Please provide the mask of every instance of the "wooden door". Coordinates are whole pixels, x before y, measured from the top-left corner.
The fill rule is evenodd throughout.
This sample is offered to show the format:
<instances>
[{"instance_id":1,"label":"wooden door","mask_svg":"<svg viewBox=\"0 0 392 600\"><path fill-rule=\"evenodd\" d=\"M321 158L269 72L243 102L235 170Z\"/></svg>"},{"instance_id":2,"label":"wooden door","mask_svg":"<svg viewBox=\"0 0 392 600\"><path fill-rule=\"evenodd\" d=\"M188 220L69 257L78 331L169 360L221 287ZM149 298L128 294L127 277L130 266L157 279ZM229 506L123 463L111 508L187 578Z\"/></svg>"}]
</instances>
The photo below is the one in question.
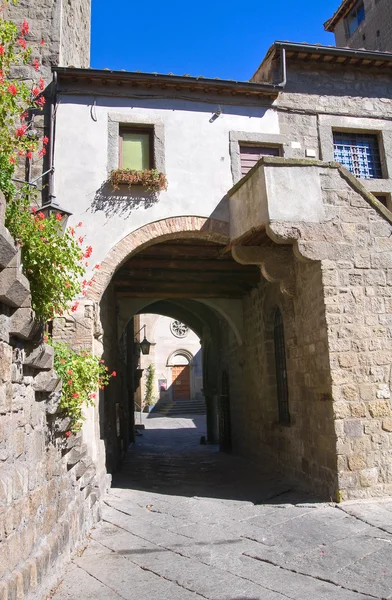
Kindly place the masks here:
<instances>
[{"instance_id":1,"label":"wooden door","mask_svg":"<svg viewBox=\"0 0 392 600\"><path fill-rule=\"evenodd\" d=\"M172 367L172 376L173 398L175 401L176 399L189 400L190 398L190 369L189 365L179 365Z\"/></svg>"}]
</instances>

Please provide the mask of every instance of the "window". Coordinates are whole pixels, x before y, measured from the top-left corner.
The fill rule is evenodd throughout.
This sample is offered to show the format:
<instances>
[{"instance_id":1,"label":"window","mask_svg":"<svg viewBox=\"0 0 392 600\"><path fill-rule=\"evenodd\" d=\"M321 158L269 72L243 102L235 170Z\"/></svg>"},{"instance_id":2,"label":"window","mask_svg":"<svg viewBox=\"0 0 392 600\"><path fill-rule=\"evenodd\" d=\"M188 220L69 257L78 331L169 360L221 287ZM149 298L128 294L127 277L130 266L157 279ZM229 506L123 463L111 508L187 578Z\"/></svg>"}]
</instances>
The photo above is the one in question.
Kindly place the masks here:
<instances>
[{"instance_id":1,"label":"window","mask_svg":"<svg viewBox=\"0 0 392 600\"><path fill-rule=\"evenodd\" d=\"M378 138L376 134L353 133L347 132L335 132L333 133L334 149L334 160L341 164L357 177L365 179L382 178L382 172Z\"/></svg>"},{"instance_id":2,"label":"window","mask_svg":"<svg viewBox=\"0 0 392 600\"><path fill-rule=\"evenodd\" d=\"M365 18L365 11L363 1L359 1L356 5L348 15L345 20L345 24L347 36L350 37L364 20Z\"/></svg>"},{"instance_id":3,"label":"window","mask_svg":"<svg viewBox=\"0 0 392 600\"><path fill-rule=\"evenodd\" d=\"M120 128L119 161L120 168L136 170L138 171L153 168L153 152L152 139L153 129L129 128Z\"/></svg>"},{"instance_id":4,"label":"window","mask_svg":"<svg viewBox=\"0 0 392 600\"><path fill-rule=\"evenodd\" d=\"M274 335L275 357L278 402L279 422L283 424L290 424L290 418L288 398L288 388L285 345L284 330L282 314L278 307L275 312L274 325Z\"/></svg>"},{"instance_id":5,"label":"window","mask_svg":"<svg viewBox=\"0 0 392 600\"><path fill-rule=\"evenodd\" d=\"M261 157L266 156L281 156L280 146L244 145L240 144L241 176L245 176L255 165Z\"/></svg>"},{"instance_id":6,"label":"window","mask_svg":"<svg viewBox=\"0 0 392 600\"><path fill-rule=\"evenodd\" d=\"M373 193L373 194L376 198L378 200L389 210L391 205L390 194Z\"/></svg>"}]
</instances>

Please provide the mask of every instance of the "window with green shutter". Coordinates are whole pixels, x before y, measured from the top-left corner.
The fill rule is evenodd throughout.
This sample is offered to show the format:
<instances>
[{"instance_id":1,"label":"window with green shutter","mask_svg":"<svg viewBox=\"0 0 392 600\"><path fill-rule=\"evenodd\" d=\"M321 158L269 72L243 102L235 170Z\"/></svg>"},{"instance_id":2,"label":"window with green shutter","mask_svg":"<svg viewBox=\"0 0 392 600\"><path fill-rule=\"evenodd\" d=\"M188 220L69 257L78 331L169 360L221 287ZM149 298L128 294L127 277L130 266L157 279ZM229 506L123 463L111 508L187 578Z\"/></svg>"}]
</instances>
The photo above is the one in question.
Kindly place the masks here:
<instances>
[{"instance_id":1,"label":"window with green shutter","mask_svg":"<svg viewBox=\"0 0 392 600\"><path fill-rule=\"evenodd\" d=\"M130 169L139 171L153 168L152 133L152 129L141 129L134 127L136 128L121 128L120 130L119 167L125 169Z\"/></svg>"}]
</instances>

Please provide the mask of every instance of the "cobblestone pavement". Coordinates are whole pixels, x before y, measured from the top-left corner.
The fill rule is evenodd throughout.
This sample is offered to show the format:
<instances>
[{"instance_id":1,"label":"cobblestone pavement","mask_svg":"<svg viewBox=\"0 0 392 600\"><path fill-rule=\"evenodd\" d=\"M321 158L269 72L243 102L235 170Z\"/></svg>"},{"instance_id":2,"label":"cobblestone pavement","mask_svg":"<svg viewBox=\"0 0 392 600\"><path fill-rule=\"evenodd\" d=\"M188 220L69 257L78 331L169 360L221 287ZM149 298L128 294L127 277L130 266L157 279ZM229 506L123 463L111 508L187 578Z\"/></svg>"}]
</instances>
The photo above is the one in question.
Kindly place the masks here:
<instances>
[{"instance_id":1,"label":"cobblestone pavement","mask_svg":"<svg viewBox=\"0 0 392 600\"><path fill-rule=\"evenodd\" d=\"M204 420L200 418L158 418L150 416L146 421L146 429L129 454L105 501L102 524L93 532L88 548L70 564L62 582L53 596L54 600L163 600L188 600L200 598L215 600L358 600L392 599L392 499L378 502L348 503L339 506L320 502L296 491L277 476L273 476L244 460L218 453L216 447L199 445L200 436L204 434Z\"/></svg>"}]
</instances>

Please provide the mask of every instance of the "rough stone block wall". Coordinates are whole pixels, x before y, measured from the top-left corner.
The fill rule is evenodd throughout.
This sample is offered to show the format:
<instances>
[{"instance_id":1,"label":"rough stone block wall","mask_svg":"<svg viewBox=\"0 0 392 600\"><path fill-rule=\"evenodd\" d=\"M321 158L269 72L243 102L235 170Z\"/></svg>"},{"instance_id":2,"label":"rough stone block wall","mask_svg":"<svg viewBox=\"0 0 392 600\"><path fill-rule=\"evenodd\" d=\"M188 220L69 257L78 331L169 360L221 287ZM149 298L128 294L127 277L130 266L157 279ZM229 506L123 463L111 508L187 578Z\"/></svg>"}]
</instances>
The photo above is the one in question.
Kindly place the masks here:
<instances>
[{"instance_id":1,"label":"rough stone block wall","mask_svg":"<svg viewBox=\"0 0 392 600\"><path fill-rule=\"evenodd\" d=\"M335 225L339 224L341 240L322 262L332 379L337 446L340 494L342 499L392 494L392 413L391 408L392 356L392 225L360 193L345 182L336 170L323 177L324 201L329 207Z\"/></svg>"},{"instance_id":2,"label":"rough stone block wall","mask_svg":"<svg viewBox=\"0 0 392 600\"><path fill-rule=\"evenodd\" d=\"M88 68L90 64L90 38L91 0L33 0L19 0L16 5L9 3L6 14L10 19L19 24L25 19L29 22L30 32L27 39L33 50L33 54L42 62L44 78L48 83L51 79L51 66L71 66ZM20 73L25 75L26 69L21 67ZM44 45L40 44L41 40L45 41Z\"/></svg>"},{"instance_id":3,"label":"rough stone block wall","mask_svg":"<svg viewBox=\"0 0 392 600\"><path fill-rule=\"evenodd\" d=\"M336 45L340 47L363 48L370 50L374 50L388 52L392 52L392 6L389 0L364 0L365 14L365 19L351 36L347 37L345 24L343 19L338 23L334 32L335 36Z\"/></svg>"},{"instance_id":4,"label":"rough stone block wall","mask_svg":"<svg viewBox=\"0 0 392 600\"><path fill-rule=\"evenodd\" d=\"M240 348L229 329L222 328L222 367L229 371L233 442L234 451L261 461L303 484L328 499L335 497L337 485L336 468L336 438L333 415L324 302L320 263L296 263L296 295L291 300L280 293L279 286L264 282L244 299L245 348ZM289 392L290 426L279 424L273 331L275 310L278 306L281 310L284 324Z\"/></svg>"},{"instance_id":5,"label":"rough stone block wall","mask_svg":"<svg viewBox=\"0 0 392 600\"><path fill-rule=\"evenodd\" d=\"M32 310L28 282L21 273L18 253L13 240L4 226L0 218L0 598L22 600L34 592L41 598L56 581L61 564L84 538L99 517L99 492L95 485L95 469L80 436L64 437L67 423L59 417L58 410L62 385L53 369L53 349L42 343L42 330L35 320ZM0 198L0 216L4 211L4 199Z\"/></svg>"},{"instance_id":6,"label":"rough stone block wall","mask_svg":"<svg viewBox=\"0 0 392 600\"><path fill-rule=\"evenodd\" d=\"M90 67L90 44L91 12L91 0L62 0L60 51L60 66L71 66L85 68Z\"/></svg>"}]
</instances>

